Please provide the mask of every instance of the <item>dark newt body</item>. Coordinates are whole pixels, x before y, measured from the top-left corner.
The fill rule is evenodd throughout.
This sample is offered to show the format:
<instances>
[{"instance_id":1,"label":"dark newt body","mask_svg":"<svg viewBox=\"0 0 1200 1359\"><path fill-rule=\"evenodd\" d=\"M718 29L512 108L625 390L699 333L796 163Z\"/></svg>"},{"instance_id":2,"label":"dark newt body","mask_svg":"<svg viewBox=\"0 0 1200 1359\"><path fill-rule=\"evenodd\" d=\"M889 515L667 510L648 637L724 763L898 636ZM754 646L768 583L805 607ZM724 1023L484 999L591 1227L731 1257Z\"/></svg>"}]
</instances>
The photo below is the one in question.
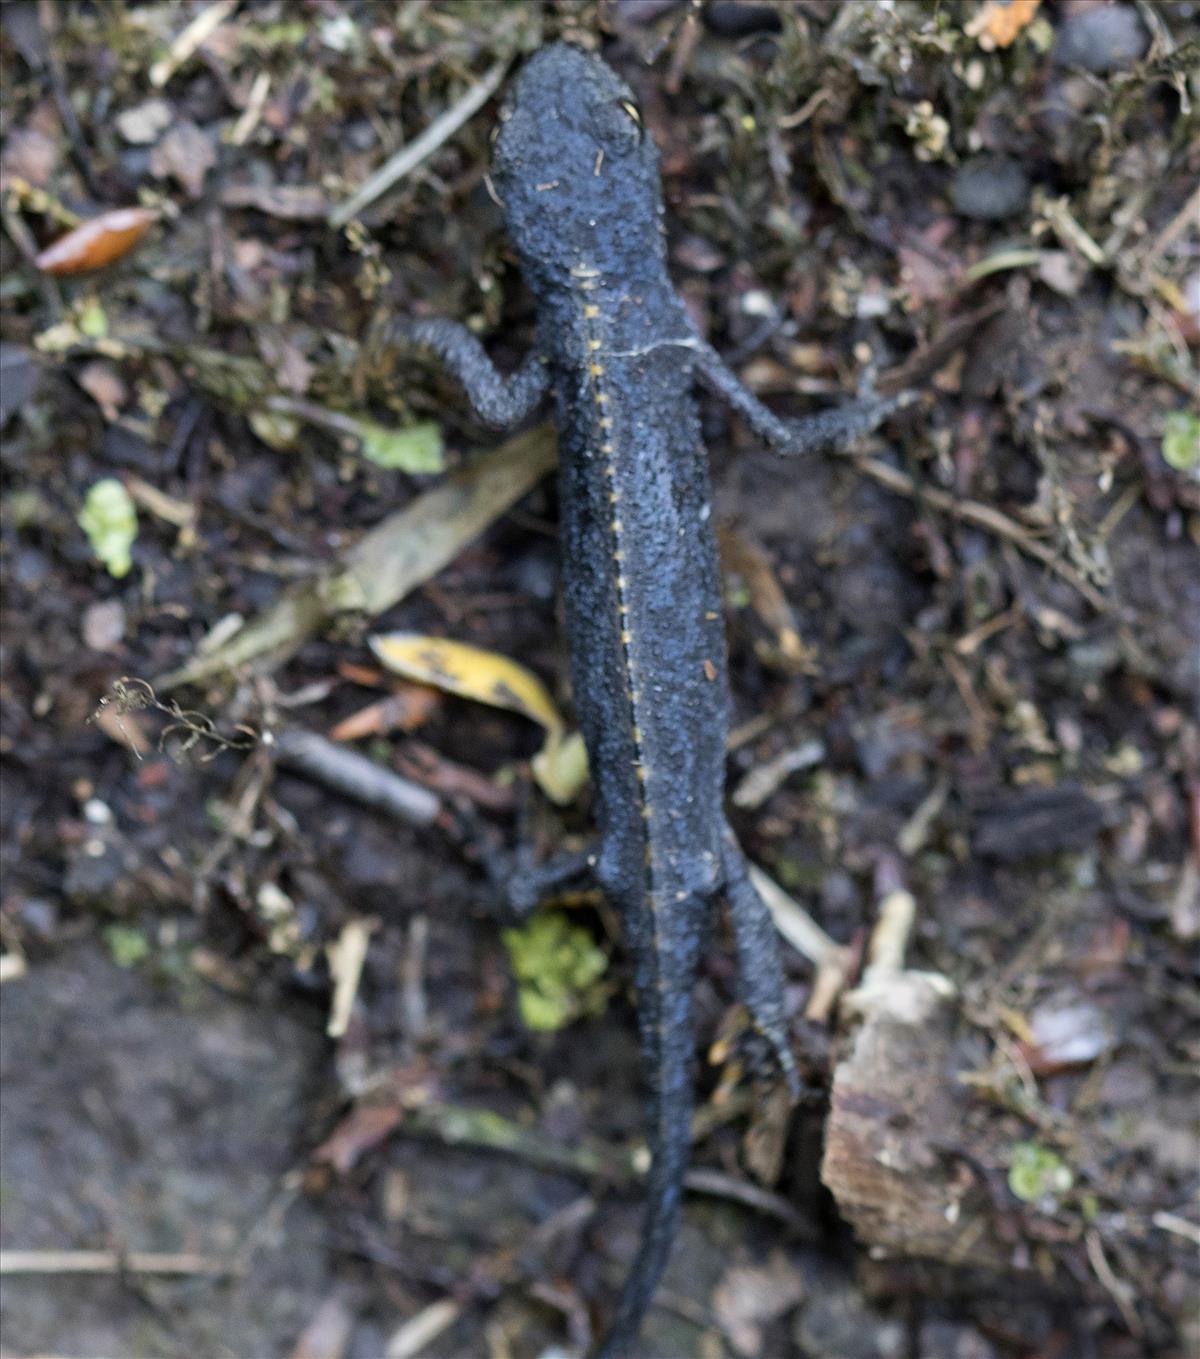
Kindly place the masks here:
<instances>
[{"instance_id":1,"label":"dark newt body","mask_svg":"<svg viewBox=\"0 0 1200 1359\"><path fill-rule=\"evenodd\" d=\"M562 571L575 706L588 750L599 833L594 874L621 916L635 965L640 1025L650 1088L652 1165L643 1240L601 1355L613 1359L632 1341L661 1276L676 1228L691 1127L691 990L716 898L729 899L743 998L791 1084L796 1078L784 1031L781 970L768 912L747 879L744 860L723 815L727 707L724 636L709 477L692 387L699 376L723 393L761 436L786 452L799 452L871 429L896 403L874 400L789 425L779 420L746 391L691 325L667 273L657 152L643 130L630 91L602 61L560 43L539 51L524 68L501 118L494 163L494 181L538 309L538 347L514 377L502 379L469 332L442 320L407 324L401 333L434 349L462 381L479 415L498 426L516 423L553 392L559 425Z\"/></svg>"}]
</instances>

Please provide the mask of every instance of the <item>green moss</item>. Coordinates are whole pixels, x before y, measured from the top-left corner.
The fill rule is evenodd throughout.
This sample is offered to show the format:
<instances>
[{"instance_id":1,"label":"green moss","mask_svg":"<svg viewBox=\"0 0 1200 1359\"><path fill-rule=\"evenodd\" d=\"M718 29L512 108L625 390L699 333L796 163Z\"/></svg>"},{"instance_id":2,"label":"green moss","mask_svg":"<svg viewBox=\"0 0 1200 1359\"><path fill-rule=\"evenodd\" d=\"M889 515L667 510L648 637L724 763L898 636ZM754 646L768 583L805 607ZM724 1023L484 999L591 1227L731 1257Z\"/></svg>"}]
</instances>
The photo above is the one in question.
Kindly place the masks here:
<instances>
[{"instance_id":1,"label":"green moss","mask_svg":"<svg viewBox=\"0 0 1200 1359\"><path fill-rule=\"evenodd\" d=\"M1022 1202L1043 1204L1050 1207L1057 1207L1059 1198L1070 1190L1074 1182L1073 1172L1063 1159L1055 1152L1035 1142L1018 1142L1013 1147L1008 1178L1009 1190Z\"/></svg>"},{"instance_id":2,"label":"green moss","mask_svg":"<svg viewBox=\"0 0 1200 1359\"><path fill-rule=\"evenodd\" d=\"M137 518L135 506L122 482L114 478L104 478L93 485L88 492L78 519L95 554L114 578L123 578L132 567L131 550L137 535Z\"/></svg>"},{"instance_id":3,"label":"green moss","mask_svg":"<svg viewBox=\"0 0 1200 1359\"><path fill-rule=\"evenodd\" d=\"M530 1029L547 1031L561 1028L582 1014L596 1012L603 1004L604 988L598 984L607 968L607 957L595 944L587 931L571 923L562 913L544 913L535 917L525 926L504 931L504 938L518 984L518 1000L522 1020Z\"/></svg>"}]
</instances>

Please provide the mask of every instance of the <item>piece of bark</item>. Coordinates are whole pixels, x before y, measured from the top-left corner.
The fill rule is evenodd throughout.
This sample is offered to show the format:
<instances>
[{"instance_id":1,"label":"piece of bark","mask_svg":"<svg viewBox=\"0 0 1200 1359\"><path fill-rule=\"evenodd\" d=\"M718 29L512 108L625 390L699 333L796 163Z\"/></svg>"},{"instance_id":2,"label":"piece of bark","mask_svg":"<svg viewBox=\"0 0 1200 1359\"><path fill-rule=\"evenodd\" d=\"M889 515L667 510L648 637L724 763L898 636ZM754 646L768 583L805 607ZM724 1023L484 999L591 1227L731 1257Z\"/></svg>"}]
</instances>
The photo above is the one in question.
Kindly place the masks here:
<instances>
[{"instance_id":1,"label":"piece of bark","mask_svg":"<svg viewBox=\"0 0 1200 1359\"><path fill-rule=\"evenodd\" d=\"M934 974L898 972L889 974L872 993L856 992L845 999L865 1015L835 1073L821 1175L843 1215L872 1253L923 1258L1002 1271L1012 1268L1012 1248L1000 1237L987 1187L972 1167L1002 1164L999 1145L989 1152L985 1110L956 1074L978 1066L980 1053L973 1037L958 1035L957 1006L947 980Z\"/></svg>"},{"instance_id":2,"label":"piece of bark","mask_svg":"<svg viewBox=\"0 0 1200 1359\"><path fill-rule=\"evenodd\" d=\"M1099 804L1077 785L1065 784L1052 788L1028 788L1005 792L974 810L971 845L977 855L1006 862L1014 862L1044 854L1083 849L1092 843L1104 827L1104 814Z\"/></svg>"}]
</instances>

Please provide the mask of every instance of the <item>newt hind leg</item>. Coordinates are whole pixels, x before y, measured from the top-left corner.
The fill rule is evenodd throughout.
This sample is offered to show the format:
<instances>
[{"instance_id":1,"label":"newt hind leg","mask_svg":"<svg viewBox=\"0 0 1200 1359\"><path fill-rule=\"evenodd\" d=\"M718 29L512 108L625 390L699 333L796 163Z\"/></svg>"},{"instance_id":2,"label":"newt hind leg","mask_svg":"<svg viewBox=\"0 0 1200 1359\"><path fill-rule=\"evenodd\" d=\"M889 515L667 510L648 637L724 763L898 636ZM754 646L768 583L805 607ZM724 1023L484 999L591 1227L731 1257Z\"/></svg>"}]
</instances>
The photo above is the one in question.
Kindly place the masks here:
<instances>
[{"instance_id":1,"label":"newt hind leg","mask_svg":"<svg viewBox=\"0 0 1200 1359\"><path fill-rule=\"evenodd\" d=\"M722 863L725 891L729 905L737 958L740 994L751 1015L756 1031L770 1047L793 1098L799 1097L800 1085L794 1057L787 1039L783 1000L783 974L779 957L777 935L768 909L750 880L744 855L731 829L726 825L722 843Z\"/></svg>"},{"instance_id":2,"label":"newt hind leg","mask_svg":"<svg viewBox=\"0 0 1200 1359\"><path fill-rule=\"evenodd\" d=\"M508 866L507 876L501 887L503 911L519 920L525 918L540 905L573 890L595 887L594 854L587 852L562 852L540 863L533 863L527 853L519 851Z\"/></svg>"}]
</instances>

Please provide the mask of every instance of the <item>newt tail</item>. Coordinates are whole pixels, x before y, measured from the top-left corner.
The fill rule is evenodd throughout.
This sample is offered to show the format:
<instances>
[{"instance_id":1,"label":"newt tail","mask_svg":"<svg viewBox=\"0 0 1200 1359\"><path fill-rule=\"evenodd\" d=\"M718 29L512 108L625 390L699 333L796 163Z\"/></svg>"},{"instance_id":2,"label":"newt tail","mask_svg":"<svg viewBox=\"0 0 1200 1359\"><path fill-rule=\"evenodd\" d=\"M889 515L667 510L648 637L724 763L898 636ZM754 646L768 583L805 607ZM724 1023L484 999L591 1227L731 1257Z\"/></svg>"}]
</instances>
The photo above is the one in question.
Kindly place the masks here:
<instances>
[{"instance_id":1,"label":"newt tail","mask_svg":"<svg viewBox=\"0 0 1200 1359\"><path fill-rule=\"evenodd\" d=\"M663 992L661 981L671 969L669 961L647 988L639 984L643 1059L651 1093L648 1111L648 1137L653 1157L646 1184L646 1198L640 1244L625 1281L615 1316L596 1353L596 1359L620 1359L634 1342L667 1264L679 1221L684 1179L689 1161L693 1102L689 1067L692 1047L690 986L679 987L666 1014L659 1002Z\"/></svg>"}]
</instances>

